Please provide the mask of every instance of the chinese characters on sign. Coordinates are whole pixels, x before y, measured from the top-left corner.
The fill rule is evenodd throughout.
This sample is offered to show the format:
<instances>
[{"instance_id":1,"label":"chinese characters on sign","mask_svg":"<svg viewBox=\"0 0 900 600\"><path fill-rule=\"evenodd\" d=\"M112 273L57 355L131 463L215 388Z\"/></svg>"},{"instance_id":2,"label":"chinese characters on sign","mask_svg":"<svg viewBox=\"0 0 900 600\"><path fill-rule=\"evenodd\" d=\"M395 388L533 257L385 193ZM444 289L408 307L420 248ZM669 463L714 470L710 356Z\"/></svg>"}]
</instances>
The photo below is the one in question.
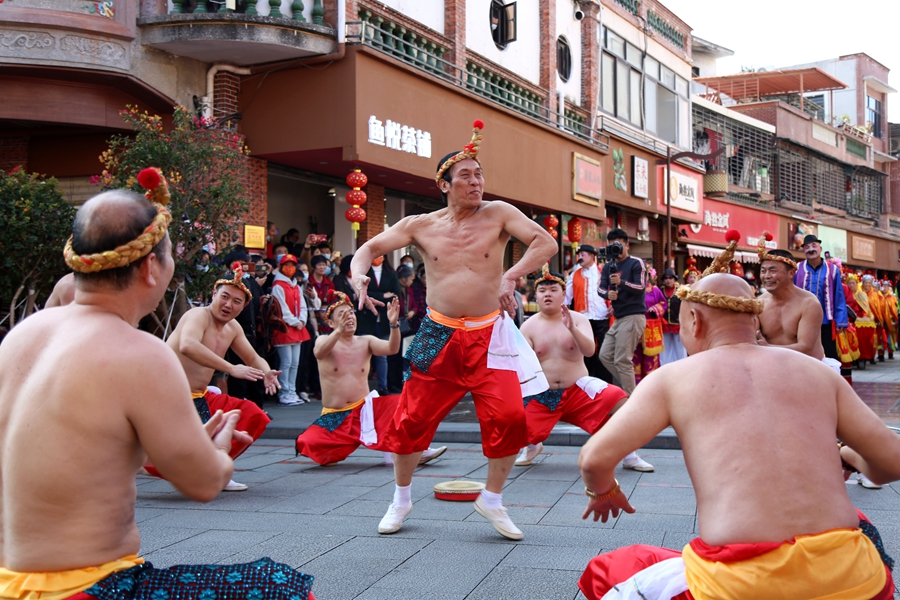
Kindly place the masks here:
<instances>
[{"instance_id":1,"label":"chinese characters on sign","mask_svg":"<svg viewBox=\"0 0 900 600\"><path fill-rule=\"evenodd\" d=\"M602 198L602 170L599 162L574 152L573 157L573 195L574 199L597 206Z\"/></svg>"},{"instance_id":2,"label":"chinese characters on sign","mask_svg":"<svg viewBox=\"0 0 900 600\"><path fill-rule=\"evenodd\" d=\"M368 119L368 142L391 149L417 155L424 158L431 158L431 133L395 122L389 119L384 123L373 115Z\"/></svg>"},{"instance_id":3,"label":"chinese characters on sign","mask_svg":"<svg viewBox=\"0 0 900 600\"><path fill-rule=\"evenodd\" d=\"M647 160L632 155L632 177L633 181L632 188L632 192L633 196L641 198L649 198L649 169Z\"/></svg>"},{"instance_id":4,"label":"chinese characters on sign","mask_svg":"<svg viewBox=\"0 0 900 600\"><path fill-rule=\"evenodd\" d=\"M671 205L672 209L676 209L696 214L698 218L701 213L702 183L701 176L685 168L674 165L673 164L667 181L665 166L659 165L657 169L657 180L663 185L657 185L657 194L660 208L664 210L667 203ZM692 215L691 218L697 218Z\"/></svg>"},{"instance_id":5,"label":"chinese characters on sign","mask_svg":"<svg viewBox=\"0 0 900 600\"><path fill-rule=\"evenodd\" d=\"M245 225L244 228L244 247L252 249L266 249L266 230L263 226Z\"/></svg>"},{"instance_id":6,"label":"chinese characters on sign","mask_svg":"<svg viewBox=\"0 0 900 600\"><path fill-rule=\"evenodd\" d=\"M729 228L728 222L729 222L730 213L721 213L705 210L704 213L704 224L716 228L726 230Z\"/></svg>"}]
</instances>

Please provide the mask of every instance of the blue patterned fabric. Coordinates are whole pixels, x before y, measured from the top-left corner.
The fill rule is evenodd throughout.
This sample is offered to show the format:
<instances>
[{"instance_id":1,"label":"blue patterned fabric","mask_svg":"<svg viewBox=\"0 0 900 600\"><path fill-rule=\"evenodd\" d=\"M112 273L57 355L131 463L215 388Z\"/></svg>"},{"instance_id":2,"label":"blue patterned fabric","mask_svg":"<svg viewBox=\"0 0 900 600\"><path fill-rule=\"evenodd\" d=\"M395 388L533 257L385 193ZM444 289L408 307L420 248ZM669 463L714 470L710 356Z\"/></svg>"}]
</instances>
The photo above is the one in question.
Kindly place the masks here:
<instances>
[{"instance_id":1,"label":"blue patterned fabric","mask_svg":"<svg viewBox=\"0 0 900 600\"><path fill-rule=\"evenodd\" d=\"M346 410L344 411L328 413L320 416L313 424L328 430L330 432L332 432L343 424L346 418L351 414L352 410Z\"/></svg>"},{"instance_id":2,"label":"blue patterned fabric","mask_svg":"<svg viewBox=\"0 0 900 600\"><path fill-rule=\"evenodd\" d=\"M410 345L405 356L409 363L423 372L427 372L431 366L450 339L455 331L453 328L442 325L426 317L422 322L418 331ZM409 380L408 370L403 380Z\"/></svg>"},{"instance_id":3,"label":"blue patterned fabric","mask_svg":"<svg viewBox=\"0 0 900 600\"><path fill-rule=\"evenodd\" d=\"M198 398L193 398L194 403L203 423L207 423L211 419L211 414L209 406L204 396L202 396Z\"/></svg>"},{"instance_id":4,"label":"blue patterned fabric","mask_svg":"<svg viewBox=\"0 0 900 600\"><path fill-rule=\"evenodd\" d=\"M564 389L550 389L536 395L528 396L523 399L526 407L531 400L535 400L549 409L551 412L555 411L558 406L562 401L562 397L566 390Z\"/></svg>"},{"instance_id":5,"label":"blue patterned fabric","mask_svg":"<svg viewBox=\"0 0 900 600\"><path fill-rule=\"evenodd\" d=\"M252 563L232 565L185 565L156 570L149 562L123 571L116 572L83 592L100 600L307 600L314 577L299 572L287 565L276 563L267 557Z\"/></svg>"},{"instance_id":6,"label":"blue patterned fabric","mask_svg":"<svg viewBox=\"0 0 900 600\"><path fill-rule=\"evenodd\" d=\"M870 522L861 519L859 525L862 532L872 541L878 552L884 564L891 570L893 570L894 564L894 559L887 554L880 534L875 526Z\"/></svg>"}]
</instances>

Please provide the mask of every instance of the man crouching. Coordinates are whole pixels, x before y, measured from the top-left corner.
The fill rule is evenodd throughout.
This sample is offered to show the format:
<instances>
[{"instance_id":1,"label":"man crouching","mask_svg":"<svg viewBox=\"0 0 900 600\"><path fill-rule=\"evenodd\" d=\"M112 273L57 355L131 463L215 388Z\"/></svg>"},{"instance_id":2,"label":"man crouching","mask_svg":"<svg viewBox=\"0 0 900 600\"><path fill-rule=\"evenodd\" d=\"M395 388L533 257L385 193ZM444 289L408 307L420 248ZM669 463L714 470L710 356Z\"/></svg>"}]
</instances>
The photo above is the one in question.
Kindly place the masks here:
<instances>
[{"instance_id":1,"label":"man crouching","mask_svg":"<svg viewBox=\"0 0 900 600\"><path fill-rule=\"evenodd\" d=\"M239 414L218 412L203 426L190 399L190 386L176 357L162 341L136 328L139 320L158 305L174 272L172 245L167 234L170 211L129 191L108 191L86 202L77 215L65 254L68 265L76 271L74 303L39 312L11 331L0 348L0 481L3 491L0 501L0 597L72 599L198 598L203 596L248 598L258 588L260 599L307 599L313 578L265 558L252 564L177 566L158 570L138 556L141 540L135 520L135 472L149 457L160 471L183 495L204 503L217 496L233 474L233 461L228 455L233 440L246 446L250 438L234 431Z\"/></svg>"}]
</instances>

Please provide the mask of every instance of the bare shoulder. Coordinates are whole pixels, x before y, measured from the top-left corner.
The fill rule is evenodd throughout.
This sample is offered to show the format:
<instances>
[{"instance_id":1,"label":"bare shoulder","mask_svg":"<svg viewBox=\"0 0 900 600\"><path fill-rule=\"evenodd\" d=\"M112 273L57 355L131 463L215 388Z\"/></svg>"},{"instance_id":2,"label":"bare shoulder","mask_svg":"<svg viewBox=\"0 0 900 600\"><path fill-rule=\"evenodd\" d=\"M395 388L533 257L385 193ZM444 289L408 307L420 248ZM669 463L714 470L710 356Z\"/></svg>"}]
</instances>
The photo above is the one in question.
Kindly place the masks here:
<instances>
[{"instance_id":1,"label":"bare shoulder","mask_svg":"<svg viewBox=\"0 0 900 600\"><path fill-rule=\"evenodd\" d=\"M808 291L800 288L796 288L801 295L802 301L804 306L807 310L814 311L820 314L822 313L821 305L818 299L815 295Z\"/></svg>"},{"instance_id":2,"label":"bare shoulder","mask_svg":"<svg viewBox=\"0 0 900 600\"><path fill-rule=\"evenodd\" d=\"M539 313L533 315L524 321L524 322L520 328L521 333L527 338L534 332L539 328L539 321L540 317Z\"/></svg>"},{"instance_id":3,"label":"bare shoulder","mask_svg":"<svg viewBox=\"0 0 900 600\"><path fill-rule=\"evenodd\" d=\"M569 313L575 324L580 327L586 327L590 330L590 322L587 316L572 310L570 310Z\"/></svg>"}]
</instances>

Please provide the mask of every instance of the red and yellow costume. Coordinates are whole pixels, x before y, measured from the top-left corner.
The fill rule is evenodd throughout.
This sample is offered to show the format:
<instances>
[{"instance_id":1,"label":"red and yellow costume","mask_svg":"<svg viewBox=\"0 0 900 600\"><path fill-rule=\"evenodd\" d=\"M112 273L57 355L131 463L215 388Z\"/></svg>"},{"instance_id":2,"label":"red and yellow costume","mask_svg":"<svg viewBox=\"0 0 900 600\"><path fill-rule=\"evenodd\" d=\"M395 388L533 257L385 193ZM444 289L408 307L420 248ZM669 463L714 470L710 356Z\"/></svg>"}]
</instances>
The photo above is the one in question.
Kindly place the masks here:
<instances>
[{"instance_id":1,"label":"red and yellow costume","mask_svg":"<svg viewBox=\"0 0 900 600\"><path fill-rule=\"evenodd\" d=\"M710 546L698 538L691 541L682 552L642 545L625 547L593 558L578 583L588 600L598 600L608 593L607 600L622 598L644 598L648 600L739 600L786 598L865 600L889 600L893 598L893 583L890 566L893 562L877 545L880 541L877 531L860 512L860 528L831 530L817 534L799 536L781 543L769 542Z\"/></svg>"},{"instance_id":2,"label":"red and yellow costume","mask_svg":"<svg viewBox=\"0 0 900 600\"><path fill-rule=\"evenodd\" d=\"M310 458L320 465L343 461L362 444L371 450L387 451L383 435L376 435L376 441L370 445L363 440L363 413L368 397L341 409L323 408L321 416L314 422L297 438L295 446L298 453ZM379 397L373 391L374 397L370 399L373 418L373 428L376 433L386 433L390 427L400 396L394 395Z\"/></svg>"},{"instance_id":3,"label":"red and yellow costume","mask_svg":"<svg viewBox=\"0 0 900 600\"><path fill-rule=\"evenodd\" d=\"M859 283L856 291L853 295L853 304L849 304L857 315L857 319L855 323L860 355L859 360L873 360L876 355L876 332L877 324L869 302L868 294L863 290ZM848 275L848 278L855 278L855 275Z\"/></svg>"},{"instance_id":4,"label":"red and yellow costume","mask_svg":"<svg viewBox=\"0 0 900 600\"><path fill-rule=\"evenodd\" d=\"M386 437L386 450L399 454L409 454L426 450L442 420L468 391L472 394L481 428L484 455L489 458L500 458L516 454L527 442L526 421L518 372L488 367L488 352L496 322L500 317L499 311L480 317L448 318L430 308L406 354L410 364L403 390Z\"/></svg>"},{"instance_id":5,"label":"red and yellow costume","mask_svg":"<svg viewBox=\"0 0 900 600\"><path fill-rule=\"evenodd\" d=\"M535 445L547 439L555 425L560 421L580 427L589 434L595 433L608 421L611 411L621 399L627 398L625 390L596 378L586 376L567 389L548 390L539 394L524 398L529 444Z\"/></svg>"}]
</instances>

